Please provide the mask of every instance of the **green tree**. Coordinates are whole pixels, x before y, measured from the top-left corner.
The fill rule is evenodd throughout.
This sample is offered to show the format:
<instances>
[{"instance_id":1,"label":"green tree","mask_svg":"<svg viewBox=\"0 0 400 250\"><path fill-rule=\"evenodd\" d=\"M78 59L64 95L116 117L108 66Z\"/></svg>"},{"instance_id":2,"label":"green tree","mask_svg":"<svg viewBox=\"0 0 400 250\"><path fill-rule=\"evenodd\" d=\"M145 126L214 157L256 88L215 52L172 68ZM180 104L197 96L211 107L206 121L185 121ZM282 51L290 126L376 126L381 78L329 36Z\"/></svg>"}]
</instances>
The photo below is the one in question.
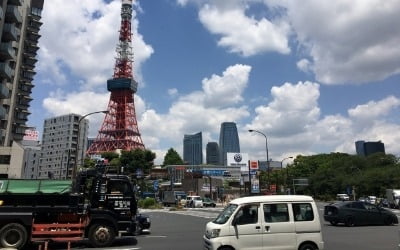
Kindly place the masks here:
<instances>
[{"instance_id":1,"label":"green tree","mask_svg":"<svg viewBox=\"0 0 400 250\"><path fill-rule=\"evenodd\" d=\"M156 156L156 154L149 150L136 149L129 151L122 151L120 158L120 162L122 167L125 167L124 173L135 173L137 169L141 169L144 173L149 173L151 168L153 167L153 162Z\"/></svg>"},{"instance_id":2,"label":"green tree","mask_svg":"<svg viewBox=\"0 0 400 250\"><path fill-rule=\"evenodd\" d=\"M163 165L163 166L170 165L180 165L184 164L183 160L182 159L178 153L172 148L170 148L167 152L164 158Z\"/></svg>"},{"instance_id":3,"label":"green tree","mask_svg":"<svg viewBox=\"0 0 400 250\"><path fill-rule=\"evenodd\" d=\"M119 158L119 154L115 152L105 152L101 154L102 158L104 158L108 160L108 162L111 162L113 159L118 158Z\"/></svg>"}]
</instances>

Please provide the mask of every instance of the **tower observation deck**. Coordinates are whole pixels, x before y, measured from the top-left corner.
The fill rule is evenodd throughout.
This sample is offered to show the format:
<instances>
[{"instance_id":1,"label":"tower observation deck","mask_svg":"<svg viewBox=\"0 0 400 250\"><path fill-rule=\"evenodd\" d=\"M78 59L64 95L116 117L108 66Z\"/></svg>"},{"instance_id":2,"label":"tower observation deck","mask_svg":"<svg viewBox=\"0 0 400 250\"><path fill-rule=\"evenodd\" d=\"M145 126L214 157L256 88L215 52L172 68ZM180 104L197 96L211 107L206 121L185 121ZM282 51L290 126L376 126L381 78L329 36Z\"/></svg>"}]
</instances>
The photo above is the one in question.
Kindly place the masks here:
<instances>
[{"instance_id":1,"label":"tower observation deck","mask_svg":"<svg viewBox=\"0 0 400 250\"><path fill-rule=\"evenodd\" d=\"M98 154L105 152L111 152L119 149L128 151L134 149L144 149L145 147L142 141L137 122L134 103L134 94L136 93L138 84L133 77L132 63L133 61L131 24L132 12L132 0L122 0L121 15L121 25L119 33L119 42L116 50L117 54L113 77L107 81L107 90L111 92L107 110L108 112L105 117L101 127L95 140L91 145L87 152L89 155Z\"/></svg>"}]
</instances>

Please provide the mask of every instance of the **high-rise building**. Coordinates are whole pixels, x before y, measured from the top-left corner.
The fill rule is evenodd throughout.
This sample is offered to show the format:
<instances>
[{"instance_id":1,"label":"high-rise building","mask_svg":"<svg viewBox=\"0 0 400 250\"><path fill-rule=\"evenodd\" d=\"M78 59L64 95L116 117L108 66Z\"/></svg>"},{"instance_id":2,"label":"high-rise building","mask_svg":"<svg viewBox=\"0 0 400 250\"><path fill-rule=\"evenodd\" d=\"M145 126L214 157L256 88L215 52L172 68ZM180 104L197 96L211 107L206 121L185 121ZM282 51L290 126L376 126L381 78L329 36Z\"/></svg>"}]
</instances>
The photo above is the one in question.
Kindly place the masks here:
<instances>
[{"instance_id":1,"label":"high-rise building","mask_svg":"<svg viewBox=\"0 0 400 250\"><path fill-rule=\"evenodd\" d=\"M212 165L219 165L220 163L219 156L220 156L218 143L216 142L208 142L206 146L206 163Z\"/></svg>"},{"instance_id":2,"label":"high-rise building","mask_svg":"<svg viewBox=\"0 0 400 250\"><path fill-rule=\"evenodd\" d=\"M220 131L219 144L220 156L220 160L222 165L226 166L227 162L227 153L229 152L236 153L240 153L240 147L238 134L237 130L236 123L232 122L223 122L221 125Z\"/></svg>"},{"instance_id":3,"label":"high-rise building","mask_svg":"<svg viewBox=\"0 0 400 250\"><path fill-rule=\"evenodd\" d=\"M70 114L51 118L44 120L42 143L41 156L39 162L38 174L37 178L41 179L45 178L64 179L70 178L73 172L73 169L76 164L76 156L77 158L77 162L82 162L87 146L87 136L89 127L89 123L87 119L80 120L82 116L75 114ZM78 149L78 153L76 153L77 147Z\"/></svg>"},{"instance_id":4,"label":"high-rise building","mask_svg":"<svg viewBox=\"0 0 400 250\"><path fill-rule=\"evenodd\" d=\"M6 0L0 2L0 89L0 173L5 174L9 173L12 160L11 150L13 142L17 142L22 140L27 128L26 124L30 113L28 109L30 105L32 89L34 86L32 83L35 72L36 55L38 50L39 31L41 26L41 14L43 7L44 0Z\"/></svg>"},{"instance_id":5,"label":"high-rise building","mask_svg":"<svg viewBox=\"0 0 400 250\"><path fill-rule=\"evenodd\" d=\"M385 153L385 149L384 145L385 144L380 141L374 142L356 141L355 143L356 151L357 155L362 156L366 156L379 152Z\"/></svg>"},{"instance_id":6,"label":"high-rise building","mask_svg":"<svg viewBox=\"0 0 400 250\"><path fill-rule=\"evenodd\" d=\"M202 132L199 132L199 133L191 135L184 135L183 144L183 158L184 162L190 165L199 165L203 164L202 142Z\"/></svg>"}]
</instances>

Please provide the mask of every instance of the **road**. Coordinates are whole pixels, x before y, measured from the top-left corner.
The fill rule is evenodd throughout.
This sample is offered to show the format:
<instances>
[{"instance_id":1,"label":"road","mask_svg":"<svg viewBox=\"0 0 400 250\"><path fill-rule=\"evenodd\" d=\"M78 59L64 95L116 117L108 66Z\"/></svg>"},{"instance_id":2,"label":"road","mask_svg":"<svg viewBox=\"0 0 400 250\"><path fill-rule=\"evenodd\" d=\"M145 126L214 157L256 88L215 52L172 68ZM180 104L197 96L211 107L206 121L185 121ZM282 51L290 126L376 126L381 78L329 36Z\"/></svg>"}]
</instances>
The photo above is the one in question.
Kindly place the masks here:
<instances>
[{"instance_id":1,"label":"road","mask_svg":"<svg viewBox=\"0 0 400 250\"><path fill-rule=\"evenodd\" d=\"M184 211L169 211L168 209L158 210L141 210L150 216L152 223L150 233L144 234L137 237L118 241L114 246L106 249L134 250L202 250L203 243L202 238L206 223L214 218L222 208L201 208L197 209L187 209ZM399 226L373 226L355 227L333 226L321 220L324 241L326 250L352 250L356 249L365 250L395 250L400 241ZM88 247L84 244L75 244L73 249L97 249ZM52 245L50 249L65 249L66 246ZM322 218L323 204L319 203L320 218Z\"/></svg>"}]
</instances>

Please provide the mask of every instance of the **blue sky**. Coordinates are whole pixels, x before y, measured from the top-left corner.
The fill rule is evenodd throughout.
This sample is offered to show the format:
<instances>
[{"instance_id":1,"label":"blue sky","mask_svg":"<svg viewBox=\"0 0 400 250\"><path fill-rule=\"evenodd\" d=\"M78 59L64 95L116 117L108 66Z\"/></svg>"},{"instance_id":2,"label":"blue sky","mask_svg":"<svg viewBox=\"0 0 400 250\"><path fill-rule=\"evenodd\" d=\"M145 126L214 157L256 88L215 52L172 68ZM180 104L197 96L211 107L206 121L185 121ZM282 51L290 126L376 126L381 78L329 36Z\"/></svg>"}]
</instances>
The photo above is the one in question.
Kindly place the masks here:
<instances>
[{"instance_id":1,"label":"blue sky","mask_svg":"<svg viewBox=\"0 0 400 250\"><path fill-rule=\"evenodd\" d=\"M388 0L383 3L378 0L295 1L291 0L136 0L134 4L134 15L132 21L134 61L134 78L140 83L135 98L135 103L139 127L145 147L157 153L156 163L161 163L165 153L171 147L182 153L183 135L203 132L203 149L208 141L218 141L220 124L225 121L234 121L238 125L241 151L250 154L250 159L265 160L265 140L263 136L248 133L248 129L260 130L267 135L270 159L277 161L289 156L336 152L355 153L354 141L360 140L385 142L386 153L400 155L400 117L400 74L400 0ZM69 113L83 114L108 108L109 93L106 89L106 82L113 72L120 19L120 0L108 1L98 0L45 1L42 19L39 58L28 125L36 127L42 133L43 119ZM100 114L90 116L90 136L95 137L104 117Z\"/></svg>"}]
</instances>

